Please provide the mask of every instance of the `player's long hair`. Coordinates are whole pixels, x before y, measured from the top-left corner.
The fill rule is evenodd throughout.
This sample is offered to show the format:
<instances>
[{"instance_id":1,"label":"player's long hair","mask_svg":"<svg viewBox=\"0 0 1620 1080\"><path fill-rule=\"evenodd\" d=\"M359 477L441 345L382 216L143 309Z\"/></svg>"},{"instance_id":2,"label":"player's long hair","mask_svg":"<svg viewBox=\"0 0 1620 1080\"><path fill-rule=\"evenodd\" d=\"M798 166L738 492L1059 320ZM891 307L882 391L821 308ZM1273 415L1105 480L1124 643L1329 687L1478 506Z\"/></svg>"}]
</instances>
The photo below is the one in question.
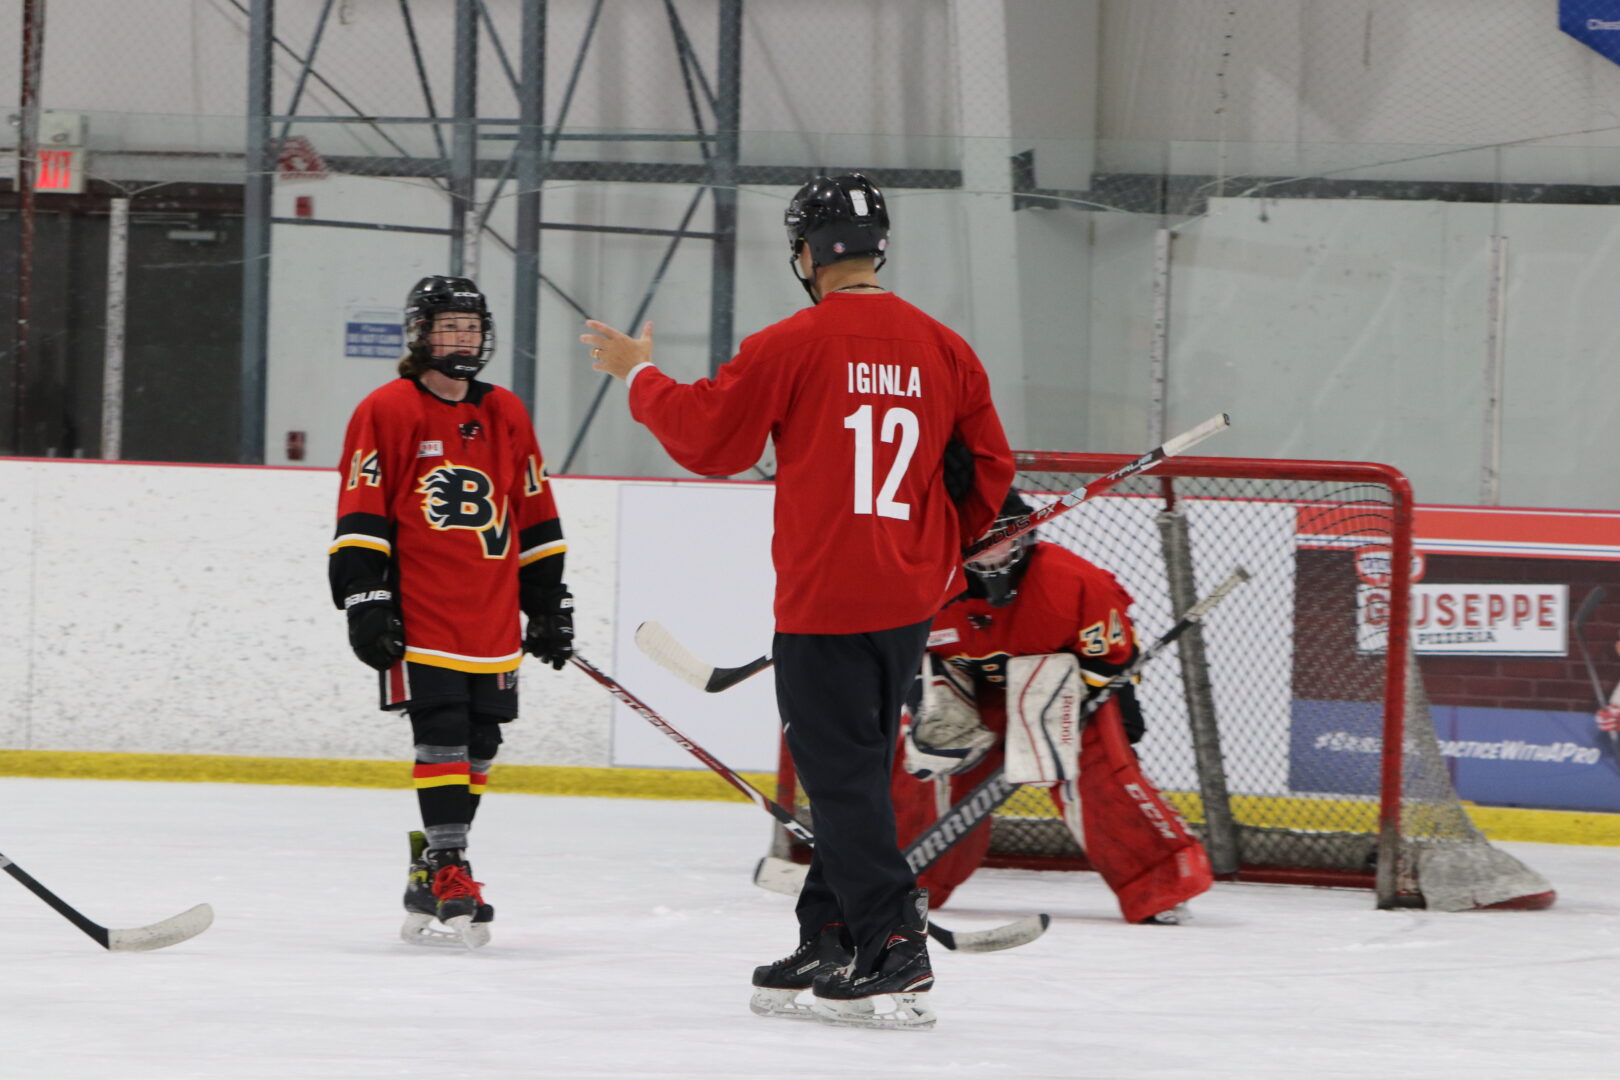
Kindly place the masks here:
<instances>
[{"instance_id":1,"label":"player's long hair","mask_svg":"<svg viewBox=\"0 0 1620 1080\"><path fill-rule=\"evenodd\" d=\"M396 370L401 377L416 378L420 376L430 368L425 356L413 346L411 350L399 360Z\"/></svg>"}]
</instances>

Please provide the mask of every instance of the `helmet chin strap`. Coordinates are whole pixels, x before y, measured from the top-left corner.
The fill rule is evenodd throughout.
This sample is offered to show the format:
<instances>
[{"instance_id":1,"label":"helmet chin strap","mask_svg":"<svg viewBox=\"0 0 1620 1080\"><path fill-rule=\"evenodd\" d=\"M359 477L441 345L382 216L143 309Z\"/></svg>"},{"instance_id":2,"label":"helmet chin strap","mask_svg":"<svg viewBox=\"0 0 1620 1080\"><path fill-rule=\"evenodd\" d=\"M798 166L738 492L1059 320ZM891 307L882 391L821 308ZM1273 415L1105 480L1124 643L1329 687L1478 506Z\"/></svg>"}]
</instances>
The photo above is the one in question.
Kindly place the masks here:
<instances>
[{"instance_id":1,"label":"helmet chin strap","mask_svg":"<svg viewBox=\"0 0 1620 1080\"><path fill-rule=\"evenodd\" d=\"M801 275L799 263L798 252L794 251L790 256L790 268L810 299L813 305L819 304L821 298L815 290L813 277L807 278Z\"/></svg>"}]
</instances>

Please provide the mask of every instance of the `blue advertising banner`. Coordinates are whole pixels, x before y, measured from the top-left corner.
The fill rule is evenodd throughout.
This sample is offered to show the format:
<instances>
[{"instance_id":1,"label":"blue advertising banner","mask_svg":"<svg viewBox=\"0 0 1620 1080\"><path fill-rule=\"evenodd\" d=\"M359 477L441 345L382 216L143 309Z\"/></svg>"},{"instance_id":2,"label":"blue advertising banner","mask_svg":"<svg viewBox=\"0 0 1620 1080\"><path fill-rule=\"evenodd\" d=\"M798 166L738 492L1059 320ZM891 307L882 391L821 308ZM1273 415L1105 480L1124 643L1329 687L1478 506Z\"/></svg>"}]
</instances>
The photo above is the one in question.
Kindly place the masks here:
<instances>
[{"instance_id":1,"label":"blue advertising banner","mask_svg":"<svg viewBox=\"0 0 1620 1080\"><path fill-rule=\"evenodd\" d=\"M1589 713L1459 706L1430 706L1442 754L1459 797L1482 804L1561 809L1620 811L1620 770L1607 740L1596 728ZM1297 700L1293 704L1289 780L1293 791L1370 795L1377 794L1382 712L1377 703Z\"/></svg>"},{"instance_id":2,"label":"blue advertising banner","mask_svg":"<svg viewBox=\"0 0 1620 1080\"><path fill-rule=\"evenodd\" d=\"M1561 30L1613 62L1620 63L1620 0L1559 0L1559 25Z\"/></svg>"}]
</instances>

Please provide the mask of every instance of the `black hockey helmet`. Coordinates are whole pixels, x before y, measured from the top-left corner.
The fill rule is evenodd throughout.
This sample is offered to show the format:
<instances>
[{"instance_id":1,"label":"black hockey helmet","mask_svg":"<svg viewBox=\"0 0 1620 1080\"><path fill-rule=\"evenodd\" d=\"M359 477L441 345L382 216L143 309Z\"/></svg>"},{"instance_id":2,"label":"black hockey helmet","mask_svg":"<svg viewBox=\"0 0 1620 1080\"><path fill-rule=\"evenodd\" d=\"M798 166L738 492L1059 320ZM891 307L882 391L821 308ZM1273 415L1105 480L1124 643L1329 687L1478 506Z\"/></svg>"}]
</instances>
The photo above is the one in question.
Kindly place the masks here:
<instances>
[{"instance_id":1,"label":"black hockey helmet","mask_svg":"<svg viewBox=\"0 0 1620 1080\"><path fill-rule=\"evenodd\" d=\"M994 607L1004 607L1017 597L1020 581L1028 569L1031 550L1035 543L1035 532L1032 530L995 546L966 563L970 595L987 600ZM998 528L1033 511L1016 489L1010 489L992 527Z\"/></svg>"},{"instance_id":2,"label":"black hockey helmet","mask_svg":"<svg viewBox=\"0 0 1620 1080\"><path fill-rule=\"evenodd\" d=\"M484 296L471 278L435 275L422 278L410 290L405 305L404 326L406 343L411 353L423 363L454 379L469 380L476 376L488 362L495 346L494 323ZM447 312L464 312L479 315L481 323L481 343L474 352L457 352L448 356L435 357L428 339L434 316Z\"/></svg>"},{"instance_id":3,"label":"black hockey helmet","mask_svg":"<svg viewBox=\"0 0 1620 1080\"><path fill-rule=\"evenodd\" d=\"M829 265L841 260L866 256L875 257L880 268L885 261L888 244L889 221L884 194L860 172L835 177L817 176L801 188L793 197L785 213L784 221L790 245L790 266L808 293L813 283L800 275L798 256L802 244L808 244L814 268Z\"/></svg>"}]
</instances>

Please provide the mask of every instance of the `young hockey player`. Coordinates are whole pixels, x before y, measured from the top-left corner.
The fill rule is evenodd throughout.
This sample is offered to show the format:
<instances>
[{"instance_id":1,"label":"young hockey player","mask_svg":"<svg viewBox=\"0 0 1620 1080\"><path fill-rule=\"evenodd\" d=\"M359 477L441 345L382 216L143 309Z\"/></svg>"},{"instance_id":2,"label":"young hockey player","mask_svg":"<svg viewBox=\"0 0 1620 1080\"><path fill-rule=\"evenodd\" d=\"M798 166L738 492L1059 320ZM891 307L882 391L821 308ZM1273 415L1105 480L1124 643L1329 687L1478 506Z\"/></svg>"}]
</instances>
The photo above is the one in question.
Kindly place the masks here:
<instances>
[{"instance_id":1,"label":"young hockey player","mask_svg":"<svg viewBox=\"0 0 1620 1080\"><path fill-rule=\"evenodd\" d=\"M773 556L776 572L775 679L785 736L813 808L817 845L797 907L800 945L790 957L755 970L755 1012L862 1026L932 1026L935 1018L923 1000L934 981L925 941L927 901L896 847L889 783L902 703L922 657L930 620L946 597L960 590L960 549L989 525L1012 478L1011 458L981 363L961 337L879 285L876 276L888 249L889 220L882 193L863 175L813 179L793 197L785 218L793 268L813 305L749 338L713 380L681 385L653 365L650 323L636 339L595 321L580 339L591 346L596 368L628 381L630 409L682 466L707 476L738 474L757 462L770 436L777 455ZM955 501L944 486L942 462L952 439L973 459L974 474ZM810 1008L795 1001L806 988L814 991ZM878 1010L875 999L892 999L892 1008Z\"/></svg>"},{"instance_id":2,"label":"young hockey player","mask_svg":"<svg viewBox=\"0 0 1620 1080\"><path fill-rule=\"evenodd\" d=\"M1089 718L1077 741L1063 722L1078 711L1051 708L1066 695L1075 703L1130 665L1136 653L1129 596L1111 574L1060 546L1026 535L967 564L969 589L945 606L933 623L920 703L904 737L904 756L892 774L899 840L908 843L934 822L940 810L939 783L954 803L1005 760L1008 779L1047 786L1066 826L1109 886L1128 922L1175 923L1180 905L1211 887L1212 879L1206 853L1139 768L1131 746L1144 735L1144 723L1132 686L1126 685ZM921 875L934 906L941 905L984 859L991 840L988 820ZM1009 494L997 523L1022 516L1032 509L1014 492Z\"/></svg>"},{"instance_id":3,"label":"young hockey player","mask_svg":"<svg viewBox=\"0 0 1620 1080\"><path fill-rule=\"evenodd\" d=\"M413 833L402 937L413 944L480 946L487 943L493 915L466 860L469 830L502 739L502 725L517 716L517 671L525 649L559 670L572 654L572 597L562 580L565 544L530 417L514 393L475 379L494 349L494 327L485 298L467 278L432 276L418 281L406 300L405 328L409 354L399 362L399 378L367 395L349 421L343 453L336 536L328 558L333 601L346 612L350 643L359 660L380 672L381 708L409 714L415 748L414 777L423 829ZM436 917L450 932L430 926Z\"/></svg>"}]
</instances>

